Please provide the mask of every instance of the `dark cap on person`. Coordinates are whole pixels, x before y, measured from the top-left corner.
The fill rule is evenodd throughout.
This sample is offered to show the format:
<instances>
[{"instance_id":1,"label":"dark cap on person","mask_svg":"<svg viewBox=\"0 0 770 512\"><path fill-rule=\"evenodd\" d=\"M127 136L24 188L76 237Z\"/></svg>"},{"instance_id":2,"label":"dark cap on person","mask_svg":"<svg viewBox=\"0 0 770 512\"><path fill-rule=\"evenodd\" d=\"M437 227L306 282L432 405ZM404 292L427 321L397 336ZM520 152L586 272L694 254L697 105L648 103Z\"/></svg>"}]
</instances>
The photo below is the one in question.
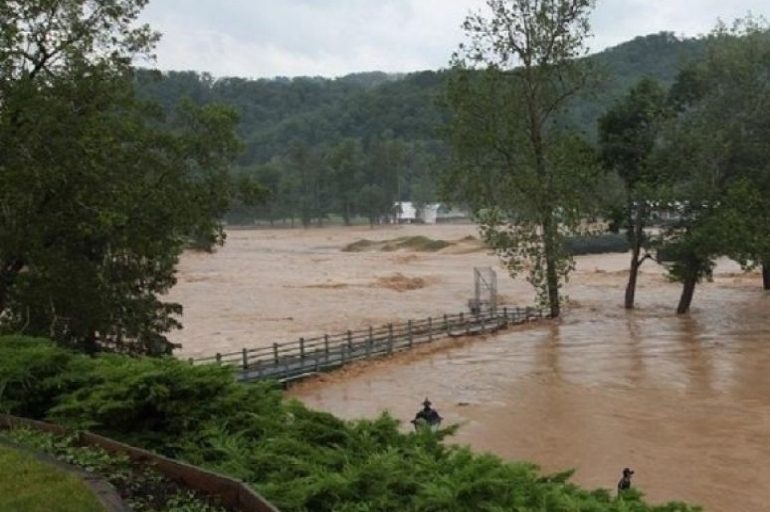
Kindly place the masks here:
<instances>
[{"instance_id":1,"label":"dark cap on person","mask_svg":"<svg viewBox=\"0 0 770 512\"><path fill-rule=\"evenodd\" d=\"M629 468L624 468L623 471L623 475L633 475L634 473L634 471Z\"/></svg>"},{"instance_id":2,"label":"dark cap on person","mask_svg":"<svg viewBox=\"0 0 770 512\"><path fill-rule=\"evenodd\" d=\"M432 405L431 400L430 402L429 398L426 398L423 403L423 405L428 406Z\"/></svg>"}]
</instances>

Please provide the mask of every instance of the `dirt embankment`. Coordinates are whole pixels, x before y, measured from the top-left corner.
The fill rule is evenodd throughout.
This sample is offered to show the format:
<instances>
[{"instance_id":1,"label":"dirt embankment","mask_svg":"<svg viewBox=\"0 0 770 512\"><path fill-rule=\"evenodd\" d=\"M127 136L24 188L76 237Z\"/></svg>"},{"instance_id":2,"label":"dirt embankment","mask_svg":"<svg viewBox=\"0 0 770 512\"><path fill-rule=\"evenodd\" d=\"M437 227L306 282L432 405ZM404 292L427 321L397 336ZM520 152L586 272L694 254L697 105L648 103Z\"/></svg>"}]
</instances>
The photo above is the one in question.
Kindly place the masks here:
<instances>
[{"instance_id":1,"label":"dirt embankment","mask_svg":"<svg viewBox=\"0 0 770 512\"><path fill-rule=\"evenodd\" d=\"M434 239L421 235L417 235L377 241L362 239L344 246L341 251L348 252L364 252L371 251L392 252L401 250L417 252L439 252L448 249L455 249L451 252L457 253L458 249L465 251L480 251L486 248L482 242L473 236L469 235L461 239L452 241Z\"/></svg>"}]
</instances>

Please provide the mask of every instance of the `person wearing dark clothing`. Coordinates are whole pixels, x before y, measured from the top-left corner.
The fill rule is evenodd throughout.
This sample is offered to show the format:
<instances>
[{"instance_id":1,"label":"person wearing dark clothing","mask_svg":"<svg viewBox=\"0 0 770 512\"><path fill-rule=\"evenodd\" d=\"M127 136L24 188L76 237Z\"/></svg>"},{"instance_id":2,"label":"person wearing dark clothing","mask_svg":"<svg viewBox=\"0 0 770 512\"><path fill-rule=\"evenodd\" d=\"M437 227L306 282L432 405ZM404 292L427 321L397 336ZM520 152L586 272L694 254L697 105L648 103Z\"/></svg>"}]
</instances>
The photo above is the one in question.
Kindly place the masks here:
<instances>
[{"instance_id":1,"label":"person wearing dark clothing","mask_svg":"<svg viewBox=\"0 0 770 512\"><path fill-rule=\"evenodd\" d=\"M442 418L435 409L431 407L431 403L427 397L423 403L423 409L418 412L412 422L416 428L422 425L430 427L436 427L441 424Z\"/></svg>"},{"instance_id":2,"label":"person wearing dark clothing","mask_svg":"<svg viewBox=\"0 0 770 512\"><path fill-rule=\"evenodd\" d=\"M622 477L618 483L618 492L619 496L623 491L630 489L631 485L631 477L635 472L629 468L624 468L622 473Z\"/></svg>"}]
</instances>

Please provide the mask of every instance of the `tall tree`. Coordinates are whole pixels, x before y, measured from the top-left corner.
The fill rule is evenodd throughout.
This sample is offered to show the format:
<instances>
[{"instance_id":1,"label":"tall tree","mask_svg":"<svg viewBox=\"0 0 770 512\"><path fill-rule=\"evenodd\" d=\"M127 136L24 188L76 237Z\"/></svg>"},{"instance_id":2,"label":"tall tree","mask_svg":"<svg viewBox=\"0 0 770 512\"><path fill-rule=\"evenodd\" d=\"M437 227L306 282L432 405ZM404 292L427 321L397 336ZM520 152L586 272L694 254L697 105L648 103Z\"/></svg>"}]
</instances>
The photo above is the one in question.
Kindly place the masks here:
<instances>
[{"instance_id":1,"label":"tall tree","mask_svg":"<svg viewBox=\"0 0 770 512\"><path fill-rule=\"evenodd\" d=\"M487 0L487 15L480 13L469 16L463 25L469 42L460 46L452 61L454 75L448 90L449 104L453 111L452 136L455 164L445 177L445 191L472 206L480 221L484 237L499 253L513 275L529 264L529 278L554 317L560 314L560 288L573 264L564 246L564 232L576 226L580 218L581 192L587 184L585 166L592 158L587 148L558 121L571 100L585 85L589 75L580 58L586 53L584 42L590 33L589 20L593 0Z\"/></svg>"},{"instance_id":2,"label":"tall tree","mask_svg":"<svg viewBox=\"0 0 770 512\"><path fill-rule=\"evenodd\" d=\"M316 178L311 151L304 143L298 142L293 142L290 146L286 159L287 169L296 176L298 187L296 191L298 211L301 222L304 229L310 227L316 210Z\"/></svg>"},{"instance_id":3,"label":"tall tree","mask_svg":"<svg viewBox=\"0 0 770 512\"><path fill-rule=\"evenodd\" d=\"M227 168L241 146L233 134L237 116L228 108L183 105L167 119L133 97L131 61L150 52L157 37L148 27L135 25L145 0L29 0L0 2L0 171L0 326L4 329L49 336L92 351L105 344L143 352L159 353L171 350L164 333L180 325L175 317L182 307L160 299L175 282L175 266L180 253L191 237L220 241L223 235L218 222L234 193Z\"/></svg>"},{"instance_id":4,"label":"tall tree","mask_svg":"<svg viewBox=\"0 0 770 512\"><path fill-rule=\"evenodd\" d=\"M620 99L599 120L599 138L604 165L611 172L615 173L622 179L625 190L625 204L621 215L632 252L629 277L625 293L625 309L634 309L636 286L640 267L651 254L645 251L651 248L645 229L649 225L653 213L652 204L657 197L656 189L661 186L662 177L658 166L650 163L659 133L668 114L666 91L654 80L645 78L633 87L627 96Z\"/></svg>"},{"instance_id":5,"label":"tall tree","mask_svg":"<svg viewBox=\"0 0 770 512\"><path fill-rule=\"evenodd\" d=\"M730 27L721 25L711 34L712 49L705 73L710 91L710 101L719 102L724 112L724 117L731 129L731 172L747 182L755 193L754 200L747 198L742 204L746 224L752 225L752 232L746 234L751 242L733 247L728 254L750 268L762 266L764 288L770 291L770 232L767 228L770 223L770 117L770 88L767 83L770 72L770 26L765 19L748 16L738 20Z\"/></svg>"},{"instance_id":6,"label":"tall tree","mask_svg":"<svg viewBox=\"0 0 770 512\"><path fill-rule=\"evenodd\" d=\"M337 209L341 214L346 227L350 225L352 217L356 212L357 200L360 189L360 183L362 179L362 170L364 161L363 149L359 140L355 139L346 139L335 146L327 155L326 160L331 170L332 185L337 205Z\"/></svg>"},{"instance_id":7,"label":"tall tree","mask_svg":"<svg viewBox=\"0 0 770 512\"><path fill-rule=\"evenodd\" d=\"M672 98L680 110L662 154L675 182L678 221L666 234L665 252L673 276L684 284L677 312L683 314L689 311L697 282L711 272L716 256L728 256L748 264L752 261L761 263L763 252L768 248L767 213L770 203L767 192L768 154L766 138L770 133L770 95L766 79L770 66L770 40L766 24L750 17L737 21L731 28L721 24L707 37L707 56L701 64L685 72L672 89Z\"/></svg>"}]
</instances>

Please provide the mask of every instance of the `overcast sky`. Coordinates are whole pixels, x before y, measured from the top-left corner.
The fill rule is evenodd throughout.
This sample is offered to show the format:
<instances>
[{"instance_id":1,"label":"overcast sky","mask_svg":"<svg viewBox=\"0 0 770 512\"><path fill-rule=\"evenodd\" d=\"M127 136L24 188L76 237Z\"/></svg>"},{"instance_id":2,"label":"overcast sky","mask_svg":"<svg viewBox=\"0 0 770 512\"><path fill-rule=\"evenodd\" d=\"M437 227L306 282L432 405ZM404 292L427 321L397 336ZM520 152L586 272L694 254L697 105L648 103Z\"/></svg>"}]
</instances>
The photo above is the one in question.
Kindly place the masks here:
<instances>
[{"instance_id":1,"label":"overcast sky","mask_svg":"<svg viewBox=\"0 0 770 512\"><path fill-rule=\"evenodd\" d=\"M207 71L216 76L266 77L312 75L331 77L363 71L405 72L446 67L451 54L464 37L459 27L468 12L486 7L484 0L151 0L142 18L164 35L157 49L157 67L166 70L188 70ZM592 18L595 37L589 42L593 51L621 43L636 36L670 30L679 35L695 36L709 31L718 19L732 20L749 12L767 16L770 12L770 3L765 0L600 0Z\"/></svg>"}]
</instances>

